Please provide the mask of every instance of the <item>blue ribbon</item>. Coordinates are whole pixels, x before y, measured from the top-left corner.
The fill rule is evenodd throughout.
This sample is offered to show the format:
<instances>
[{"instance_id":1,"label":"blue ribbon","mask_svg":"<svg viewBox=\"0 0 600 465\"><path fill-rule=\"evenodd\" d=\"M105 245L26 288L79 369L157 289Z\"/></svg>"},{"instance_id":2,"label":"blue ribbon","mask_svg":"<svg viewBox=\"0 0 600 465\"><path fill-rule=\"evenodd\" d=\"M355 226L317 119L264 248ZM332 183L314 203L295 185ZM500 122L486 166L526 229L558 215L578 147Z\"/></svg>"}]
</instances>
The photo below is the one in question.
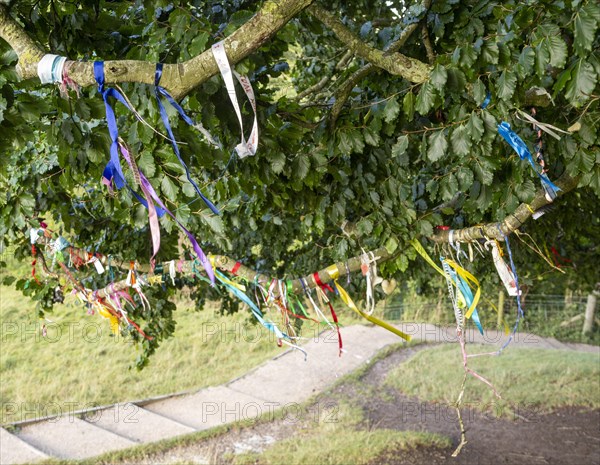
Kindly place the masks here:
<instances>
[{"instance_id":1,"label":"blue ribbon","mask_svg":"<svg viewBox=\"0 0 600 465\"><path fill-rule=\"evenodd\" d=\"M267 329L275 334L278 339L283 339L292 340L289 336L281 331L274 323L266 321L263 317L262 313L255 303L243 292L237 288L228 284L223 278L226 277L219 271L215 269L215 275L221 284L235 295L239 299L247 305L251 310L256 319Z\"/></svg>"},{"instance_id":2,"label":"blue ribbon","mask_svg":"<svg viewBox=\"0 0 600 465\"><path fill-rule=\"evenodd\" d=\"M466 301L466 308L469 309L473 301L474 297L470 288L466 282L461 276L455 275L455 278L459 288L464 297ZM478 309L474 309L473 313L471 314L471 318L477 327L481 335L485 334L484 333L477 310Z\"/></svg>"},{"instance_id":3,"label":"blue ribbon","mask_svg":"<svg viewBox=\"0 0 600 465\"><path fill-rule=\"evenodd\" d=\"M504 238L507 249L508 254L511 267L515 280L516 289L517 293L516 298L518 310L517 316L513 330L509 338L498 351L499 354L508 346L513 339L518 329L521 318L525 316L523 311L520 294L521 294L519 285L517 272L514 263L511 249L509 243L508 236L504 234L499 226L497 226Z\"/></svg>"},{"instance_id":4,"label":"blue ribbon","mask_svg":"<svg viewBox=\"0 0 600 465\"><path fill-rule=\"evenodd\" d=\"M552 198L556 198L556 192L562 190L550 181L546 174L539 172L533 159L532 155L524 141L512 130L510 124L503 121L498 127L498 132L519 156L523 160L527 160L541 180L544 188Z\"/></svg>"},{"instance_id":5,"label":"blue ribbon","mask_svg":"<svg viewBox=\"0 0 600 465\"><path fill-rule=\"evenodd\" d=\"M486 94L486 96L484 100L481 104L480 107L481 109L485 109L489 104L491 101L491 92L488 90Z\"/></svg>"},{"instance_id":6,"label":"blue ribbon","mask_svg":"<svg viewBox=\"0 0 600 465\"><path fill-rule=\"evenodd\" d=\"M115 185L119 190L126 185L130 191L142 205L148 208L147 201L133 190L128 184L126 180L120 164L118 139L119 135L115 113L108 98L112 97L123 104L127 108L131 110L126 100L116 89L110 88L105 88L104 61L94 61L94 76L98 86L98 90L101 94L105 104L107 125L111 139L110 155L110 159L103 172L103 177L110 181L114 179ZM157 214L160 218L166 213L161 207L156 207Z\"/></svg>"},{"instance_id":7,"label":"blue ribbon","mask_svg":"<svg viewBox=\"0 0 600 465\"><path fill-rule=\"evenodd\" d=\"M164 88L159 85L162 74L163 63L157 63L155 74L155 94L159 109L160 115L176 155L180 163L185 170L188 181L191 183L197 193L214 214L221 214L216 206L207 198L203 195L195 181L192 178L188 167L182 158L176 141L170 125L167 113L162 101L161 96L165 98L174 107L185 122L189 125L193 127L194 123L188 116L183 109Z\"/></svg>"},{"instance_id":8,"label":"blue ribbon","mask_svg":"<svg viewBox=\"0 0 600 465\"><path fill-rule=\"evenodd\" d=\"M465 299L466 305L466 309L470 308L474 298L473 294L467 282L461 277L457 274L455 270L446 265L450 273L451 279L456 283L458 288ZM474 309L473 313L471 314L471 318L475 324L482 336L484 333L477 310L478 309ZM439 257L443 264L444 262L444 257Z\"/></svg>"}]
</instances>

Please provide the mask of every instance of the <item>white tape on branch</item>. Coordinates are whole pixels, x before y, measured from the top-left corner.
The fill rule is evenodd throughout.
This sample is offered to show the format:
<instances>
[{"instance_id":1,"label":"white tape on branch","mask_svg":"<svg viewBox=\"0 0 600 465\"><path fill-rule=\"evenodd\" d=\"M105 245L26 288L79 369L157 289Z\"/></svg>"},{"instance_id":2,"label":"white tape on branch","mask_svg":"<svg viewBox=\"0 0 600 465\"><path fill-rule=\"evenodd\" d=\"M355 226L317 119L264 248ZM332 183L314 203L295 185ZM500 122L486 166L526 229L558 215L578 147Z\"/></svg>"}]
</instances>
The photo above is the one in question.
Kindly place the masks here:
<instances>
[{"instance_id":1,"label":"white tape on branch","mask_svg":"<svg viewBox=\"0 0 600 465\"><path fill-rule=\"evenodd\" d=\"M63 71L67 58L58 55L46 54L42 58L38 64L38 75L42 84L55 83L61 83L63 78Z\"/></svg>"},{"instance_id":2,"label":"white tape on branch","mask_svg":"<svg viewBox=\"0 0 600 465\"><path fill-rule=\"evenodd\" d=\"M258 143L258 127L255 95L251 84L249 80L246 76L241 76L236 72L231 70L225 50L223 42L218 42L212 46L212 52L219 68L221 74L225 82L228 93L239 121L241 132L241 143L237 145L235 149L239 157L243 158L249 155L255 155ZM233 75L234 75L242 87L252 107L254 114L254 120L252 130L247 141L244 137L244 131L241 110L238 101L234 86Z\"/></svg>"}]
</instances>

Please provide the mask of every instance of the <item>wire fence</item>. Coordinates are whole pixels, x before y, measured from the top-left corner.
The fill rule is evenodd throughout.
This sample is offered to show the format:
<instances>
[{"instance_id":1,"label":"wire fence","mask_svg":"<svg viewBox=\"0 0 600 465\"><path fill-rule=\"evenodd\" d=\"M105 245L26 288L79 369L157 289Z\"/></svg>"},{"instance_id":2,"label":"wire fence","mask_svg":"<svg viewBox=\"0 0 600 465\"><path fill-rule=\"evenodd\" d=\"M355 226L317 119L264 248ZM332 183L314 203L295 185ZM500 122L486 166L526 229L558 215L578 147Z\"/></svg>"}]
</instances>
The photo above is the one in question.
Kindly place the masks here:
<instances>
[{"instance_id":1,"label":"wire fence","mask_svg":"<svg viewBox=\"0 0 600 465\"><path fill-rule=\"evenodd\" d=\"M529 332L543 336L550 336L562 341L573 342L584 342L600 345L600 329L597 321L591 334L583 336L582 331L587 300L587 296L579 295L568 296L560 295L535 295L529 294L522 299L524 315L520 323L520 330ZM438 299L406 299L400 303L391 301L385 305L384 314L386 319L393 322L408 321L421 321L438 324L455 324L454 315L449 301L445 296ZM497 305L487 301L482 301L478 307L478 312L484 328L498 329L498 318ZM505 324L512 328L517 316L517 308L516 299L506 297L503 308L503 322L499 329L503 328Z\"/></svg>"}]
</instances>

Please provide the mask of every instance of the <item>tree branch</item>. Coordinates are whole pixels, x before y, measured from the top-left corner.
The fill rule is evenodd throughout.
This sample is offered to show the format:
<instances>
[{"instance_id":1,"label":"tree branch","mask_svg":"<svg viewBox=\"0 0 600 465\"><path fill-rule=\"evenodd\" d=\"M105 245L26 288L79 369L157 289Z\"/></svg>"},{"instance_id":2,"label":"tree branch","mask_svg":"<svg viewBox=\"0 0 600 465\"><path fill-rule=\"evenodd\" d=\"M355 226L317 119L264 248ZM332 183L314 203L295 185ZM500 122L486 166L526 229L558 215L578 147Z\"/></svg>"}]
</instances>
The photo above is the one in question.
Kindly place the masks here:
<instances>
[{"instance_id":1,"label":"tree branch","mask_svg":"<svg viewBox=\"0 0 600 465\"><path fill-rule=\"evenodd\" d=\"M10 45L17 55L19 59L17 67L17 72L24 78L34 77L37 76L37 64L44 55L44 51L32 40L18 23L10 17L7 9L4 5L0 5L0 37L6 41Z\"/></svg>"},{"instance_id":2,"label":"tree branch","mask_svg":"<svg viewBox=\"0 0 600 465\"><path fill-rule=\"evenodd\" d=\"M307 11L314 17L323 23L334 32L338 39L359 56L380 68L385 70L392 74L401 76L413 83L421 83L427 80L431 70L431 66L420 61L397 52L391 53L386 53L371 46L363 42L338 19L327 10L315 4L307 7Z\"/></svg>"},{"instance_id":3,"label":"tree branch","mask_svg":"<svg viewBox=\"0 0 600 465\"><path fill-rule=\"evenodd\" d=\"M372 72L379 69L372 63L368 63L352 74L334 94L335 102L330 112L329 123L330 127L333 128L343 108L353 89L359 81L363 79ZM393 42L384 50L384 54L389 54L399 51L418 27L421 22L415 22L407 26L402 32L399 38ZM423 5L426 10L430 9L432 0L424 0Z\"/></svg>"},{"instance_id":4,"label":"tree branch","mask_svg":"<svg viewBox=\"0 0 600 465\"><path fill-rule=\"evenodd\" d=\"M354 54L351 50L348 50L342 57L331 71L321 78L318 82L299 93L296 98L297 102L301 100L309 95L316 93L323 89L332 78L335 71L338 71L344 68L352 58Z\"/></svg>"},{"instance_id":5,"label":"tree branch","mask_svg":"<svg viewBox=\"0 0 600 465\"><path fill-rule=\"evenodd\" d=\"M435 56L428 31L426 24L425 23L422 27L422 37L423 43L425 47L429 63L429 64L433 65L435 62Z\"/></svg>"},{"instance_id":6,"label":"tree branch","mask_svg":"<svg viewBox=\"0 0 600 465\"><path fill-rule=\"evenodd\" d=\"M532 214L536 210L550 203L545 197L543 189L536 194L530 204L522 203L514 212L499 223L492 223L453 231L453 242L469 242L479 239L500 239L518 229ZM248 282L269 283L273 278L256 272L250 268L225 255L215 255L209 257L214 266L222 271L230 273L235 269L235 275L239 276ZM304 291L302 280L307 288L316 288L318 284L313 276L317 273L321 283L328 283L333 281L327 267L300 279L291 279L291 288L293 293L300 293ZM361 255L350 258L345 262L340 262L330 265L336 267L340 278L361 269ZM572 178L566 172L555 183L562 189L558 194L563 195L572 190L578 185L579 177ZM145 280L154 275L168 273L169 261L158 264L152 272L149 265L138 265L137 270L146 274L141 278ZM128 288L127 280L121 280L95 292L98 297L103 298L116 292ZM203 267L199 265L197 261L181 261L177 263L178 270L183 273L191 273L195 271L203 272ZM110 264L123 270L129 270L130 262L122 261L112 262L111 256L97 255L97 259L106 267ZM93 255L83 249L70 247L70 254L83 263L87 263ZM384 246L371 252L378 262L385 262L393 257ZM438 231L428 239L440 243L449 241L449 231ZM42 251L38 250L46 273L55 276L47 269ZM50 243L50 238L42 238L38 241L46 244Z\"/></svg>"},{"instance_id":7,"label":"tree branch","mask_svg":"<svg viewBox=\"0 0 600 465\"><path fill-rule=\"evenodd\" d=\"M272 37L291 19L310 4L314 0L267 0L259 11L246 23L224 40L225 49L230 62L234 64L242 60L260 47ZM218 72L218 68L210 49L180 64L165 64L161 84L178 100ZM26 32L8 13L4 6L0 6L0 37L7 41L19 56L19 71L22 79L37 77L37 64L45 52L29 38ZM133 60L110 60L105 62L105 77L107 85L122 82L136 82L154 85L155 63ZM69 62L69 77L82 86L95 85L92 62Z\"/></svg>"},{"instance_id":8,"label":"tree branch","mask_svg":"<svg viewBox=\"0 0 600 465\"><path fill-rule=\"evenodd\" d=\"M239 276L248 282L254 282L269 283L273 278L256 272L247 266L240 264L235 271L235 275ZM341 277L357 271L361 269L361 255L349 259L345 262L335 263ZM230 257L222 255L214 255L209 258L219 270L231 273L238 262ZM138 265L136 270L146 274L142 279L147 280L149 276L168 273L169 267L169 261L157 265L152 273L149 265ZM128 288L126 279L117 282L97 291L97 296L103 298L116 292ZM205 272L203 268L197 261L183 261L177 262L177 268L183 273L191 273L195 271ZM72 256L84 262L88 262L93 255L83 249L71 247L70 252ZM384 246L372 252L374 257L379 261L385 261L392 257ZM328 283L333 281L327 270L328 267L317 272L322 283ZM316 288L317 284L312 273L301 279L308 288ZM300 279L292 279L291 284L294 293L300 293L305 289ZM128 270L130 265L129 261L111 262L111 265L123 270ZM112 257L102 255L95 257L107 268ZM45 266L42 250L37 252L42 258L46 273L53 275ZM40 243L48 243L50 239L40 239Z\"/></svg>"},{"instance_id":9,"label":"tree branch","mask_svg":"<svg viewBox=\"0 0 600 465\"><path fill-rule=\"evenodd\" d=\"M515 211L501 222L490 223L482 225L465 228L453 231L453 242L470 242L480 239L503 239L503 236L511 233L521 227L524 222L532 216L533 212L550 203L546 198L542 188L535 196L533 200L529 204L525 203L520 204ZM556 182L555 184L561 188L558 195L563 195L572 190L578 185L579 177L572 178L565 172ZM437 231L430 239L438 243L449 242L449 231Z\"/></svg>"}]
</instances>

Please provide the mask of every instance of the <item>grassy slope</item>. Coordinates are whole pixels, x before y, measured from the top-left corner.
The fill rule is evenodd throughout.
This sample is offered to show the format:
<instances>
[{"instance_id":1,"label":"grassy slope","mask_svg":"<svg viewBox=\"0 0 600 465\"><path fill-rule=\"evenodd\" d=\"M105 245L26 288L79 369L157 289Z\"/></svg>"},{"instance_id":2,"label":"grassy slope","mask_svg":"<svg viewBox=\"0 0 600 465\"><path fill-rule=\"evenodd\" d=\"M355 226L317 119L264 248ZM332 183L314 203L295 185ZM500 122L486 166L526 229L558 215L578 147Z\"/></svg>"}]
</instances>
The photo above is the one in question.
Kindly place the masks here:
<instances>
[{"instance_id":1,"label":"grassy slope","mask_svg":"<svg viewBox=\"0 0 600 465\"><path fill-rule=\"evenodd\" d=\"M600 358L597 354L555 350L523 349L508 348L500 357L477 357L469 360L469 366L493 383L504 399L498 402L493 396L489 388L473 377L469 377L464 399L465 403L479 403L479 408L489 406L493 402L495 407L505 405L520 406L525 408L533 406L542 411L548 411L565 406L583 406L600 408L600 391L598 383L600 376ZM406 394L417 396L423 401L439 401L449 403L455 402L463 375L462 359L458 345L454 344L421 351L412 359L391 371L387 378L387 383ZM470 353L483 352L486 348L470 346Z\"/></svg>"},{"instance_id":2,"label":"grassy slope","mask_svg":"<svg viewBox=\"0 0 600 465\"><path fill-rule=\"evenodd\" d=\"M0 420L4 423L56 412L60 408L66 411L68 402L76 402L75 409L83 408L89 403L101 405L128 400L132 400L222 383L242 374L252 367L282 351L264 330L251 324L247 314L220 316L209 310L198 312L187 310L191 305L181 305L177 317L178 326L174 338L164 341L147 368L140 372L130 368L137 355L135 347L122 338L112 337L107 320L97 315L87 315L85 309L78 305L59 305L49 317L57 325L50 325L46 339L42 337L33 303L11 288L0 286L0 363L2 416ZM237 334L221 335L220 329L235 330ZM17 414L9 415L14 406L17 405Z\"/></svg>"}]
</instances>

